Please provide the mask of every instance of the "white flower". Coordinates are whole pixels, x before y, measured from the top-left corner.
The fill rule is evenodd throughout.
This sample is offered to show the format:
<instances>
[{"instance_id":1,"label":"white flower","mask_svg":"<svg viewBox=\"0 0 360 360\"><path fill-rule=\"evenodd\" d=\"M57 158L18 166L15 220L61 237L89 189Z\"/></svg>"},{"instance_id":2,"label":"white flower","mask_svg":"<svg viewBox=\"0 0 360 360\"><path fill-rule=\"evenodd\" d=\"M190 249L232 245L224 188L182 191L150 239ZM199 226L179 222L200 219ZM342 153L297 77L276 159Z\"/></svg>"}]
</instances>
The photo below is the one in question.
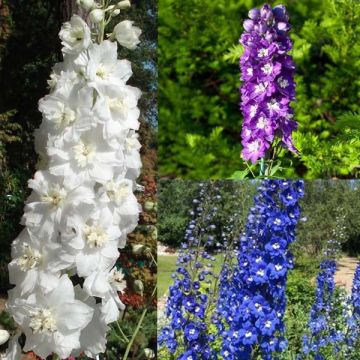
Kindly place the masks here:
<instances>
[{"instance_id":1,"label":"white flower","mask_svg":"<svg viewBox=\"0 0 360 360\"><path fill-rule=\"evenodd\" d=\"M85 77L89 83L88 85L95 87L98 91L98 85L105 84L125 84L132 74L131 63L127 60L118 60L117 55L117 43L106 40L99 44L92 44L89 48L86 54L79 57L75 60L77 66L83 69Z\"/></svg>"},{"instance_id":2,"label":"white flower","mask_svg":"<svg viewBox=\"0 0 360 360\"><path fill-rule=\"evenodd\" d=\"M37 171L34 176L34 179L29 180L29 187L34 190L26 202L25 211L23 218L25 225L32 228L42 228L38 230L44 231L48 234L56 230L56 225L60 224L63 211L69 206L73 206L80 202L92 203L94 198L94 193L90 184L84 184L76 187L72 187L68 184L68 180L61 176L55 176L46 171Z\"/></svg>"},{"instance_id":3,"label":"white flower","mask_svg":"<svg viewBox=\"0 0 360 360\"><path fill-rule=\"evenodd\" d=\"M17 298L9 306L16 322L20 325L26 337L26 342L24 347L24 351L33 351L40 357L45 358L53 352L57 353L62 358L66 358L70 356L72 350L80 347L80 333L90 322L93 316L93 309L79 300L75 300L73 286L67 275L63 275L57 282L55 289L45 295L40 289L36 289L27 299Z\"/></svg>"},{"instance_id":4,"label":"white flower","mask_svg":"<svg viewBox=\"0 0 360 360\"><path fill-rule=\"evenodd\" d=\"M74 256L74 260L79 276L89 276L93 271L100 270L108 270L114 265L118 256L118 243L121 233L119 227L113 224L113 218L111 212L106 208L99 210L90 205L80 204L68 213L63 225L63 230L61 235L61 239L69 254Z\"/></svg>"},{"instance_id":5,"label":"white flower","mask_svg":"<svg viewBox=\"0 0 360 360\"><path fill-rule=\"evenodd\" d=\"M62 135L68 138L75 135L75 131L87 130L96 124L93 120L92 112L93 100L93 90L90 88L84 88L80 90L74 88L65 95L64 92L54 93L46 96L39 101L39 109L43 114L43 120L40 129L44 128L46 132L52 135Z\"/></svg>"},{"instance_id":6,"label":"white flower","mask_svg":"<svg viewBox=\"0 0 360 360\"><path fill-rule=\"evenodd\" d=\"M81 59L86 59L87 55L86 51L84 51L79 54L74 55L70 54L66 54L63 62L57 64L53 67L53 71L48 82L50 87L51 92L63 93L65 96L75 89L80 89L86 85L85 72L83 62Z\"/></svg>"},{"instance_id":7,"label":"white flower","mask_svg":"<svg viewBox=\"0 0 360 360\"><path fill-rule=\"evenodd\" d=\"M60 271L69 267L72 265L72 258L64 255L60 258L63 253L61 245L55 242L58 234L54 232L50 234L43 234L44 238L38 238L33 235L31 235L26 227L12 244L12 257L13 259L9 265L9 271L10 283L17 285L21 296L34 290L35 286L40 286L44 292L51 291L57 279L62 275Z\"/></svg>"},{"instance_id":8,"label":"white flower","mask_svg":"<svg viewBox=\"0 0 360 360\"><path fill-rule=\"evenodd\" d=\"M137 88L126 85L121 86L111 85L107 86L99 86L100 95L94 106L94 114L100 123L104 124L104 138L108 140L115 139L118 141L126 136L129 129L137 130L139 127L139 123L138 119L140 114L140 109L136 106L141 95L141 91Z\"/></svg>"},{"instance_id":9,"label":"white flower","mask_svg":"<svg viewBox=\"0 0 360 360\"><path fill-rule=\"evenodd\" d=\"M119 9L123 9L127 8L131 6L131 4L129 0L124 0L122 1L121 1L115 6Z\"/></svg>"},{"instance_id":10,"label":"white flower","mask_svg":"<svg viewBox=\"0 0 360 360\"><path fill-rule=\"evenodd\" d=\"M99 128L95 128L88 131L80 133L75 136L70 140L58 143L48 144L48 154L50 157L49 171L53 174L68 177L68 182L74 185L85 181L95 181L102 183L113 179L114 167L119 167L123 166L123 154L121 150L110 147L108 143L98 134L102 132Z\"/></svg>"},{"instance_id":11,"label":"white flower","mask_svg":"<svg viewBox=\"0 0 360 360\"><path fill-rule=\"evenodd\" d=\"M95 272L85 279L84 286L84 290L90 295L102 298L102 319L107 323L109 323L117 320L120 314L119 309L123 311L125 307L119 298L118 293L119 292L123 293L126 287L126 282L124 279L124 275L121 270L114 268L109 272Z\"/></svg>"},{"instance_id":12,"label":"white flower","mask_svg":"<svg viewBox=\"0 0 360 360\"><path fill-rule=\"evenodd\" d=\"M114 27L113 34L118 42L119 42L119 44L129 49L135 49L136 47L140 42L139 37L142 33L141 29L135 26L133 26L133 22L128 20L125 20L119 23Z\"/></svg>"},{"instance_id":13,"label":"white flower","mask_svg":"<svg viewBox=\"0 0 360 360\"><path fill-rule=\"evenodd\" d=\"M133 182L128 179L123 179L119 178L118 180L106 182L103 186L99 188L97 195L99 202L107 206L113 214L115 223L119 224L122 229L126 229L125 233L132 231L136 226L138 222L138 216L141 209L132 190L133 186ZM126 238L123 238L123 243L119 243L120 248L125 246Z\"/></svg>"},{"instance_id":14,"label":"white flower","mask_svg":"<svg viewBox=\"0 0 360 360\"><path fill-rule=\"evenodd\" d=\"M101 22L104 18L105 14L103 10L101 9L93 9L90 13L90 19L94 24Z\"/></svg>"},{"instance_id":15,"label":"white flower","mask_svg":"<svg viewBox=\"0 0 360 360\"><path fill-rule=\"evenodd\" d=\"M92 319L90 323L81 331L80 340L80 349L72 353L72 356L79 357L82 352L85 352L85 355L91 358L95 358L100 353L104 353L106 350L106 334L109 329L106 323L102 318L101 313L101 303L97 304L94 298L89 296L78 284L75 288L75 298L83 302L89 306L94 309L94 314Z\"/></svg>"},{"instance_id":16,"label":"white flower","mask_svg":"<svg viewBox=\"0 0 360 360\"><path fill-rule=\"evenodd\" d=\"M90 30L87 24L77 15L73 15L69 22L64 23L60 31L59 36L62 41L63 49L62 49L64 53L73 54L78 54L82 51L88 48L91 43L91 35Z\"/></svg>"},{"instance_id":17,"label":"white flower","mask_svg":"<svg viewBox=\"0 0 360 360\"><path fill-rule=\"evenodd\" d=\"M5 355L1 355L0 359L3 360L20 360L22 356L22 351L20 346L18 342L19 335L16 335L15 337L10 340L8 349L7 350Z\"/></svg>"}]
</instances>

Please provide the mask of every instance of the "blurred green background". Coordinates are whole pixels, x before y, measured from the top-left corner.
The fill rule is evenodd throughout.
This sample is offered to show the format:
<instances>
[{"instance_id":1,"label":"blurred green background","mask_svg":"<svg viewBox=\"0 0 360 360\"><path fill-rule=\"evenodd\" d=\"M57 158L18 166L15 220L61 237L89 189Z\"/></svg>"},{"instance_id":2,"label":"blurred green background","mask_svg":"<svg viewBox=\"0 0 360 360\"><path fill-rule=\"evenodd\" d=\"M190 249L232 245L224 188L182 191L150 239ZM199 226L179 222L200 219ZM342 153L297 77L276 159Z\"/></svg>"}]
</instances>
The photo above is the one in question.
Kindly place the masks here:
<instances>
[{"instance_id":1,"label":"blurred green background","mask_svg":"<svg viewBox=\"0 0 360 360\"><path fill-rule=\"evenodd\" d=\"M159 0L159 154L160 176L165 177L181 177L187 179L228 178L236 171L243 170L245 166L239 155L241 150L240 136L242 117L239 111L239 58L241 51L238 40L243 30L242 23L249 9L263 5L263 1L247 0ZM268 2L272 5L281 3L287 6L292 27L291 36L294 43L293 55L297 68L297 100L294 104L295 118L299 124L299 129L295 136L295 142L302 155L297 158L286 151L281 156L283 170L277 175L288 177L323 178L334 177L347 178L360 177L360 2L355 0L285 0Z\"/></svg>"}]
</instances>

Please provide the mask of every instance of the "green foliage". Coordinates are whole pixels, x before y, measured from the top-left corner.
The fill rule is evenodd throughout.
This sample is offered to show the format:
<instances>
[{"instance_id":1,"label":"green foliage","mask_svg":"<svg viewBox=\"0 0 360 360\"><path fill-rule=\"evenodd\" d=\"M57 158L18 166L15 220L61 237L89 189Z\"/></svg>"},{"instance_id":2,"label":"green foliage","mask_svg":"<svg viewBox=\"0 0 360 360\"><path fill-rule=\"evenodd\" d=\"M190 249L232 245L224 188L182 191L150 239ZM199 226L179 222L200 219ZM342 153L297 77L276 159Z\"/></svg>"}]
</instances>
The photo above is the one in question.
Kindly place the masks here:
<instances>
[{"instance_id":1,"label":"green foliage","mask_svg":"<svg viewBox=\"0 0 360 360\"><path fill-rule=\"evenodd\" d=\"M251 7L258 6L263 2L248 0L235 1L185 0L181 2L170 0L159 0L159 77L160 119L159 137L160 173L164 176L178 176L191 179L229 177L237 171L236 178L251 177L251 173L240 173L248 170L239 156L241 148L239 136L241 125L241 115L238 108L239 96L238 89L240 85L238 63L243 48L237 42L242 30L242 21ZM360 46L357 40L360 34L360 2L353 0L328 0L322 1L308 0L297 2L288 0L281 2L286 5L290 14L293 29L291 35L294 45L292 53L297 66L297 100L294 104L295 118L299 124L299 130L294 139L301 152L300 158L284 151L280 155L281 165L273 175L285 177L359 177L360 151L359 123L360 67Z\"/></svg>"},{"instance_id":2,"label":"green foliage","mask_svg":"<svg viewBox=\"0 0 360 360\"><path fill-rule=\"evenodd\" d=\"M164 180L159 183L158 199L159 205L158 226L159 234L159 241L172 246L179 246L183 240L186 227L189 218L188 213L193 207L192 201L197 197L200 182L176 180L168 181ZM234 216L235 220L235 226L238 233L244 228L248 210L252 203L252 198L255 192L257 186L256 182L244 181L215 181L214 183L218 186L222 197L221 201L217 205L218 209L216 218L217 232L217 237L221 239L222 228L228 221L229 217Z\"/></svg>"}]
</instances>

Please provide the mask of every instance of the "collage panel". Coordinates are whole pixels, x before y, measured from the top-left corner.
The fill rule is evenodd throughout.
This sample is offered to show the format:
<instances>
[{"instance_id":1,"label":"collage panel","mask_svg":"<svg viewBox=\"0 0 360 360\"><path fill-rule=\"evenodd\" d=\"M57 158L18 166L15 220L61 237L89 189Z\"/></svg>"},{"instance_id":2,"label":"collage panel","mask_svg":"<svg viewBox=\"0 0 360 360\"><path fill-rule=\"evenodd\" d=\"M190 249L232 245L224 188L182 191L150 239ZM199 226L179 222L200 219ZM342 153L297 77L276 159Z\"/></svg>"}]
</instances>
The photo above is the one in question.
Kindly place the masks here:
<instances>
[{"instance_id":1,"label":"collage panel","mask_svg":"<svg viewBox=\"0 0 360 360\"><path fill-rule=\"evenodd\" d=\"M360 5L358 1L347 0L295 1L290 0L265 2L253 0L187 0L181 1L159 0L159 172L162 177L200 180L209 179L238 179L262 177L319 179L336 177L350 179L359 177L360 152L359 117L360 66L359 61Z\"/></svg>"},{"instance_id":2,"label":"collage panel","mask_svg":"<svg viewBox=\"0 0 360 360\"><path fill-rule=\"evenodd\" d=\"M360 216L359 205L360 181L320 180L316 181L288 180L226 181L193 181L171 180L160 181L158 194L159 210L158 224L159 236L158 259L158 331L159 359L252 359L305 359L360 359Z\"/></svg>"},{"instance_id":3,"label":"collage panel","mask_svg":"<svg viewBox=\"0 0 360 360\"><path fill-rule=\"evenodd\" d=\"M157 19L157 0L25 0L0 0L0 290L0 358L8 360L84 360L155 359L157 350L156 263L156 189L157 73L156 69Z\"/></svg>"}]
</instances>

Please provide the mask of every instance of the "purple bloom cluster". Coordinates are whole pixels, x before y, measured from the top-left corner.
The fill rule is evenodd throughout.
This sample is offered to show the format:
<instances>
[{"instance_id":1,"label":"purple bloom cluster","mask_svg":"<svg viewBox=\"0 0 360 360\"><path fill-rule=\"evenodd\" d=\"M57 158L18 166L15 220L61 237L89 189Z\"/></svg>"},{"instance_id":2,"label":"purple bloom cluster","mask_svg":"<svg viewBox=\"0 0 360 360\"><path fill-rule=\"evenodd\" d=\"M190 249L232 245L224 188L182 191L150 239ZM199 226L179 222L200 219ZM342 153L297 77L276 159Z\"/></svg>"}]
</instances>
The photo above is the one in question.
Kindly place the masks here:
<instances>
[{"instance_id":1,"label":"purple bloom cluster","mask_svg":"<svg viewBox=\"0 0 360 360\"><path fill-rule=\"evenodd\" d=\"M326 259L321 262L320 267L321 270L317 277L316 285L317 284L314 303L311 309L308 325L311 334L303 336L303 353L307 355L310 354L314 355L316 359L320 360L325 359L322 354L322 349L326 347L330 344L335 344L343 340L343 332L337 331L334 325L333 313L334 311L334 299L335 285L334 276L337 268L335 259Z\"/></svg>"},{"instance_id":2,"label":"purple bloom cluster","mask_svg":"<svg viewBox=\"0 0 360 360\"><path fill-rule=\"evenodd\" d=\"M215 321L222 338L221 356L225 359L254 359L261 355L264 360L272 359L275 352L281 352L287 345L286 341L283 336L284 330L283 318L286 304L285 289L288 270L293 267L293 258L287 247L295 240L295 229L300 215L299 198L304 195L304 183L300 181L265 180L259 188L252 207L249 214L245 232L240 240L237 266L231 272L227 267L221 278L220 290Z\"/></svg>"},{"instance_id":3,"label":"purple bloom cluster","mask_svg":"<svg viewBox=\"0 0 360 360\"><path fill-rule=\"evenodd\" d=\"M166 310L166 315L170 320L169 325L163 328L158 339L159 344L167 347L172 354L180 353L176 360L202 359L203 360L216 359L216 353L211 349L210 344L214 339L208 328L209 324L205 319L205 314L212 294L210 287L214 257L206 249L216 247L216 238L214 234L217 228L214 221L218 208L214 204L221 200L218 188L211 183L200 184L199 196L193 200L194 209L190 213L190 219L185 234L185 238L178 259L176 272L173 276L175 282L170 287Z\"/></svg>"},{"instance_id":4,"label":"purple bloom cluster","mask_svg":"<svg viewBox=\"0 0 360 360\"><path fill-rule=\"evenodd\" d=\"M259 158L263 158L277 136L281 141L281 145L296 153L297 151L292 142L292 133L297 127L297 123L292 120L294 114L289 103L295 99L295 85L294 78L295 66L291 56L286 53L292 49L292 44L288 34L290 27L286 10L283 5L276 6L272 9L270 5L266 4L260 9L255 8L249 11L249 19L244 21L244 31L239 42L244 46L244 52L240 61L242 86L241 91L241 108L244 118L242 132L242 143L243 147L242 157L255 163Z\"/></svg>"}]
</instances>

